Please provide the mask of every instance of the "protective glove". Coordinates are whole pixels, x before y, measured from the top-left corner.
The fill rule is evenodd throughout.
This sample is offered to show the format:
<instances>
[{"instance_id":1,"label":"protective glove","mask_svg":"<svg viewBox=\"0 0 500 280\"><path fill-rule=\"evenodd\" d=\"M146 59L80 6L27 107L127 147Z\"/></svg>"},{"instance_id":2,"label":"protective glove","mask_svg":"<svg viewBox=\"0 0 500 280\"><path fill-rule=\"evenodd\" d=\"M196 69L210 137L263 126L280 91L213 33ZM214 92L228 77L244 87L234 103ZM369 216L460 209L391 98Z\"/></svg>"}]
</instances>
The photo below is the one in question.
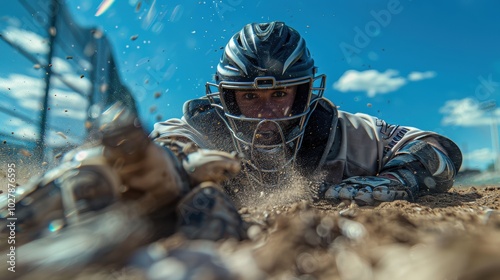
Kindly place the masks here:
<instances>
[{"instance_id":1,"label":"protective glove","mask_svg":"<svg viewBox=\"0 0 500 280\"><path fill-rule=\"evenodd\" d=\"M392 176L355 176L344 180L339 184L322 183L319 189L319 198L322 199L333 202L338 202L344 200L355 201L359 206L370 205L375 205L381 202L388 202L396 200L404 200L413 201L414 195L410 189L402 182Z\"/></svg>"},{"instance_id":2,"label":"protective glove","mask_svg":"<svg viewBox=\"0 0 500 280\"><path fill-rule=\"evenodd\" d=\"M171 140L153 142L143 130L137 116L118 103L110 107L100 118L100 130L102 134L103 153L108 162L118 173L121 180L127 189L123 194L139 202L140 209L145 213L151 213L161 208L174 205L193 188L202 183L208 181L218 184L227 179L232 177L240 171L241 165L238 155L219 151L201 149L191 142L187 143Z\"/></svg>"}]
</instances>

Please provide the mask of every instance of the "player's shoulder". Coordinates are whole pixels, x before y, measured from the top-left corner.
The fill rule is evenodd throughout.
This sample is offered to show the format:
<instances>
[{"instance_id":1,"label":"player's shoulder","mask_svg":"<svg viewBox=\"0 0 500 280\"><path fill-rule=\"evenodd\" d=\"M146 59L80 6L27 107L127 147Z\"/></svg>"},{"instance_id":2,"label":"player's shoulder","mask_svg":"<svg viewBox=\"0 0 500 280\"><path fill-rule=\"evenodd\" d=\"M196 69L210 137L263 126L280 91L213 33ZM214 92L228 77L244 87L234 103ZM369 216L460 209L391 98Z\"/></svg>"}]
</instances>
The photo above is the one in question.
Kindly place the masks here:
<instances>
[{"instance_id":1,"label":"player's shoulder","mask_svg":"<svg viewBox=\"0 0 500 280\"><path fill-rule=\"evenodd\" d=\"M371 115L363 113L353 113L341 110L338 110L338 117L340 122L348 126L359 127L369 127L374 128L386 125L388 124L383 120Z\"/></svg>"},{"instance_id":2,"label":"player's shoulder","mask_svg":"<svg viewBox=\"0 0 500 280\"><path fill-rule=\"evenodd\" d=\"M213 107L207 97L200 97L202 98L197 98L189 100L188 100L184 103L183 108L184 117L189 118L190 118L197 115L198 114L203 113L211 109L213 109Z\"/></svg>"},{"instance_id":3,"label":"player's shoulder","mask_svg":"<svg viewBox=\"0 0 500 280\"><path fill-rule=\"evenodd\" d=\"M364 113L357 112L355 113L349 112L342 110L338 110L338 113L339 119L344 119L348 120L352 119L353 120L362 121L375 122L380 119L374 116Z\"/></svg>"}]
</instances>

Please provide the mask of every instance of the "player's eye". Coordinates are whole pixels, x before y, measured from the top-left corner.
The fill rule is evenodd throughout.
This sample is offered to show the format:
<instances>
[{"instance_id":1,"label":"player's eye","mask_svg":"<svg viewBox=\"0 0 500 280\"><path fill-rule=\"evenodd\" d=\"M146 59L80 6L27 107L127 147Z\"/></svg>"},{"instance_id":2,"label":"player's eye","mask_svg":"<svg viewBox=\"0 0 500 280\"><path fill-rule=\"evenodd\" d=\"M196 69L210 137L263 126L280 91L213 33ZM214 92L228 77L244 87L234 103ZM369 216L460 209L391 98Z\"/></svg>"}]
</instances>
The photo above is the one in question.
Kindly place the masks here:
<instances>
[{"instance_id":1,"label":"player's eye","mask_svg":"<svg viewBox=\"0 0 500 280\"><path fill-rule=\"evenodd\" d=\"M287 94L287 92L283 91L275 91L274 93L273 91L273 96L276 97L285 97Z\"/></svg>"},{"instance_id":2,"label":"player's eye","mask_svg":"<svg viewBox=\"0 0 500 280\"><path fill-rule=\"evenodd\" d=\"M245 93L243 96L245 99L250 100L257 98L257 95L251 92L247 92L249 93Z\"/></svg>"}]
</instances>

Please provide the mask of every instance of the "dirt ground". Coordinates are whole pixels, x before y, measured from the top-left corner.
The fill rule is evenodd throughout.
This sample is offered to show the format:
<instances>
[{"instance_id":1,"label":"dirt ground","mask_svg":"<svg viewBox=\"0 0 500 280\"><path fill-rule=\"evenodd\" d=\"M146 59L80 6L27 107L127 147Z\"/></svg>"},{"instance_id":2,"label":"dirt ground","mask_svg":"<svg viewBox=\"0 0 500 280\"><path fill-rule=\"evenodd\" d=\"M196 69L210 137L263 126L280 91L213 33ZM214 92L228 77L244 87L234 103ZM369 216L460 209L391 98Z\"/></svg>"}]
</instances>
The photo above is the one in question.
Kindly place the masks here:
<instances>
[{"instance_id":1,"label":"dirt ground","mask_svg":"<svg viewBox=\"0 0 500 280\"><path fill-rule=\"evenodd\" d=\"M14 275L22 279L41 279L40 277L60 279L111 279L201 279L403 279L407 280L426 279L500 279L500 188L495 186L467 187L458 185L446 193L421 197L415 202L398 201L382 204L376 207L359 207L353 204L332 205L324 202L314 203L306 200L256 207L246 207L239 210L244 219L253 225L248 230L249 239L244 241L227 240L218 242L188 241L177 235L149 246L148 250L157 252L156 263L146 272L130 267L117 266L108 262L106 266L92 266L69 272L61 271L40 272L35 271ZM12 278L12 274L5 274L5 266L0 276ZM192 264L188 266L181 260L187 260Z\"/></svg>"},{"instance_id":2,"label":"dirt ground","mask_svg":"<svg viewBox=\"0 0 500 280\"><path fill-rule=\"evenodd\" d=\"M251 219L259 219L265 226L261 237L254 238L263 242L255 252L257 266L263 270L269 279L451 279L500 279L500 189L492 186L478 187L463 187L457 186L447 193L422 197L415 203L400 201L384 203L376 207L358 207L354 205L332 205L325 203L313 204L305 201L286 206L277 206L265 209L243 209Z\"/></svg>"}]
</instances>

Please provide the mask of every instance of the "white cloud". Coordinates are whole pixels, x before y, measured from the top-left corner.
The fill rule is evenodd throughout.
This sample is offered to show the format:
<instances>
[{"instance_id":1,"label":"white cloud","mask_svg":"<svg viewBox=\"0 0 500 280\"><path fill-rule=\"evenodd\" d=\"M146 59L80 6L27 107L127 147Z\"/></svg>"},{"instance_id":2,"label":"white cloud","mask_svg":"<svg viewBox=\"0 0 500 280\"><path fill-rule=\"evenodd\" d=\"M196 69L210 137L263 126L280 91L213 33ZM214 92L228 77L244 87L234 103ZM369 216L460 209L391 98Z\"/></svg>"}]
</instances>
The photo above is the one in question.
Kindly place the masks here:
<instances>
[{"instance_id":1,"label":"white cloud","mask_svg":"<svg viewBox=\"0 0 500 280\"><path fill-rule=\"evenodd\" d=\"M464 163L463 161L462 169L479 169L484 170L488 167L495 162L495 153L493 149L488 147L478 149L463 153L463 157ZM489 176L485 174L486 178ZM495 180L490 180L493 182Z\"/></svg>"},{"instance_id":2,"label":"white cloud","mask_svg":"<svg viewBox=\"0 0 500 280\"><path fill-rule=\"evenodd\" d=\"M375 70L369 70L363 71L349 70L344 73L337 82L334 83L334 88L342 92L353 91L366 91L369 97L372 97L379 93L386 93L398 90L401 87L406 84L406 79L398 76L398 71L389 69L382 73Z\"/></svg>"},{"instance_id":3,"label":"white cloud","mask_svg":"<svg viewBox=\"0 0 500 280\"><path fill-rule=\"evenodd\" d=\"M14 135L19 138L21 138L25 140L36 140L38 137L38 128L32 125L28 124L24 124L24 125L15 128L14 131Z\"/></svg>"},{"instance_id":4,"label":"white cloud","mask_svg":"<svg viewBox=\"0 0 500 280\"><path fill-rule=\"evenodd\" d=\"M42 108L43 105L41 99L36 100L28 99L22 99L18 101L20 106L29 111L31 111L30 114L39 114L37 113L32 112L34 111L38 112L43 109Z\"/></svg>"},{"instance_id":5,"label":"white cloud","mask_svg":"<svg viewBox=\"0 0 500 280\"><path fill-rule=\"evenodd\" d=\"M72 109L86 110L88 106L88 100L84 97L77 93L69 91L58 89L52 89L50 92L51 96L50 97L50 105L54 107L62 107L67 109L71 108Z\"/></svg>"},{"instance_id":6,"label":"white cloud","mask_svg":"<svg viewBox=\"0 0 500 280\"><path fill-rule=\"evenodd\" d=\"M440 113L444 114L442 121L442 125L449 125L464 126L468 127L475 126L490 125L493 115L500 123L500 108L496 108L490 113L486 112L480 108L480 103L474 99L470 98L467 98L459 100L450 100L446 102L444 106L439 109Z\"/></svg>"},{"instance_id":7,"label":"white cloud","mask_svg":"<svg viewBox=\"0 0 500 280\"><path fill-rule=\"evenodd\" d=\"M59 57L53 57L52 60L52 70L62 74L63 73L71 72L72 68L69 62L66 60Z\"/></svg>"},{"instance_id":8,"label":"white cloud","mask_svg":"<svg viewBox=\"0 0 500 280\"><path fill-rule=\"evenodd\" d=\"M86 94L90 92L92 85L90 80L86 77L82 78L79 74L65 73L66 74L62 74L62 79L69 83L82 92ZM64 84L57 79L58 82L54 83L55 88L56 87L66 87Z\"/></svg>"},{"instance_id":9,"label":"white cloud","mask_svg":"<svg viewBox=\"0 0 500 280\"><path fill-rule=\"evenodd\" d=\"M25 75L14 73L16 74L11 74L6 78L0 78L0 87L3 89L8 89L3 91L0 95L11 97L6 101L10 103L3 106L7 108L12 105L9 100L18 100L18 104L23 108L17 108L30 111L30 113L41 110L42 104L43 89L44 85L43 79Z\"/></svg>"},{"instance_id":10,"label":"white cloud","mask_svg":"<svg viewBox=\"0 0 500 280\"><path fill-rule=\"evenodd\" d=\"M26 124L26 122L20 119L14 118L10 119L9 118L8 124L12 126L21 126Z\"/></svg>"},{"instance_id":11,"label":"white cloud","mask_svg":"<svg viewBox=\"0 0 500 280\"><path fill-rule=\"evenodd\" d=\"M29 52L43 54L48 53L49 48L47 40L36 33L26 30L17 28L12 26L9 26L3 30L2 35L9 41Z\"/></svg>"},{"instance_id":12,"label":"white cloud","mask_svg":"<svg viewBox=\"0 0 500 280\"><path fill-rule=\"evenodd\" d=\"M49 106L51 109L51 117L59 117L75 119L79 120L83 122L87 116L87 109L89 102L83 97L77 93L60 90L52 89L49 102Z\"/></svg>"},{"instance_id":13,"label":"white cloud","mask_svg":"<svg viewBox=\"0 0 500 280\"><path fill-rule=\"evenodd\" d=\"M42 98L44 94L44 81L40 78L19 74L11 74L6 78L0 78L0 87L3 89L11 89L2 92L0 95L5 95L18 100L18 103L23 109L31 111L40 111L42 108ZM54 79L50 93L49 100L49 107L60 108L67 109L71 113L64 112L62 110L51 112L52 115L57 115L70 118L83 119L86 117L86 112L88 105L88 100L80 95L71 91L59 89L65 86L58 79ZM86 91L90 90L91 85L89 79L81 79L78 75L66 74L65 78L69 80L78 87ZM1 103L3 107L7 107L11 104L7 101Z\"/></svg>"},{"instance_id":14,"label":"white cloud","mask_svg":"<svg viewBox=\"0 0 500 280\"><path fill-rule=\"evenodd\" d=\"M373 97L377 94L382 94L392 92L397 90L406 84L410 81L418 81L435 77L436 73L434 71L418 72L414 71L409 74L407 78L400 76L398 70L389 69L384 72L380 72L372 69L370 70L361 71L353 70L347 70L333 86L333 88L342 92L355 91L366 91L369 97Z\"/></svg>"},{"instance_id":15,"label":"white cloud","mask_svg":"<svg viewBox=\"0 0 500 280\"><path fill-rule=\"evenodd\" d=\"M463 155L465 159L481 162L490 162L495 159L494 153L493 153L492 149L488 148L480 148L482 149L475 150L470 152Z\"/></svg>"},{"instance_id":16,"label":"white cloud","mask_svg":"<svg viewBox=\"0 0 500 280\"><path fill-rule=\"evenodd\" d=\"M411 81L418 81L426 79L434 78L437 75L436 72L432 71L421 72L413 71L415 72L411 72L408 76L408 80Z\"/></svg>"},{"instance_id":17,"label":"white cloud","mask_svg":"<svg viewBox=\"0 0 500 280\"><path fill-rule=\"evenodd\" d=\"M87 109L89 102L86 98L72 91L62 84L54 82L50 91L49 95L48 128L46 138L46 144L49 146L56 146L72 144L81 142L84 136L85 132L84 122L87 117ZM17 112L30 118L35 122L40 120L42 104L42 98L44 94L44 84L43 79L16 73L12 73L6 77L0 77L0 93L1 103L4 108L16 108ZM28 123L22 120L7 114L1 114L6 116L0 123L6 131L13 132L15 137L23 139L26 141L35 141L39 136L39 126L34 123ZM71 73L67 73L65 76L75 81L79 86L90 89L89 81ZM55 128L64 129L63 133L68 137L65 139L55 132ZM62 68L58 71L63 71L68 68ZM66 65L62 63L58 65Z\"/></svg>"},{"instance_id":18,"label":"white cloud","mask_svg":"<svg viewBox=\"0 0 500 280\"><path fill-rule=\"evenodd\" d=\"M19 74L11 74L6 78L0 78L0 87L3 89L11 89L7 93L7 95L17 99L35 99L43 97L43 89L44 83L43 79L25 75Z\"/></svg>"}]
</instances>

